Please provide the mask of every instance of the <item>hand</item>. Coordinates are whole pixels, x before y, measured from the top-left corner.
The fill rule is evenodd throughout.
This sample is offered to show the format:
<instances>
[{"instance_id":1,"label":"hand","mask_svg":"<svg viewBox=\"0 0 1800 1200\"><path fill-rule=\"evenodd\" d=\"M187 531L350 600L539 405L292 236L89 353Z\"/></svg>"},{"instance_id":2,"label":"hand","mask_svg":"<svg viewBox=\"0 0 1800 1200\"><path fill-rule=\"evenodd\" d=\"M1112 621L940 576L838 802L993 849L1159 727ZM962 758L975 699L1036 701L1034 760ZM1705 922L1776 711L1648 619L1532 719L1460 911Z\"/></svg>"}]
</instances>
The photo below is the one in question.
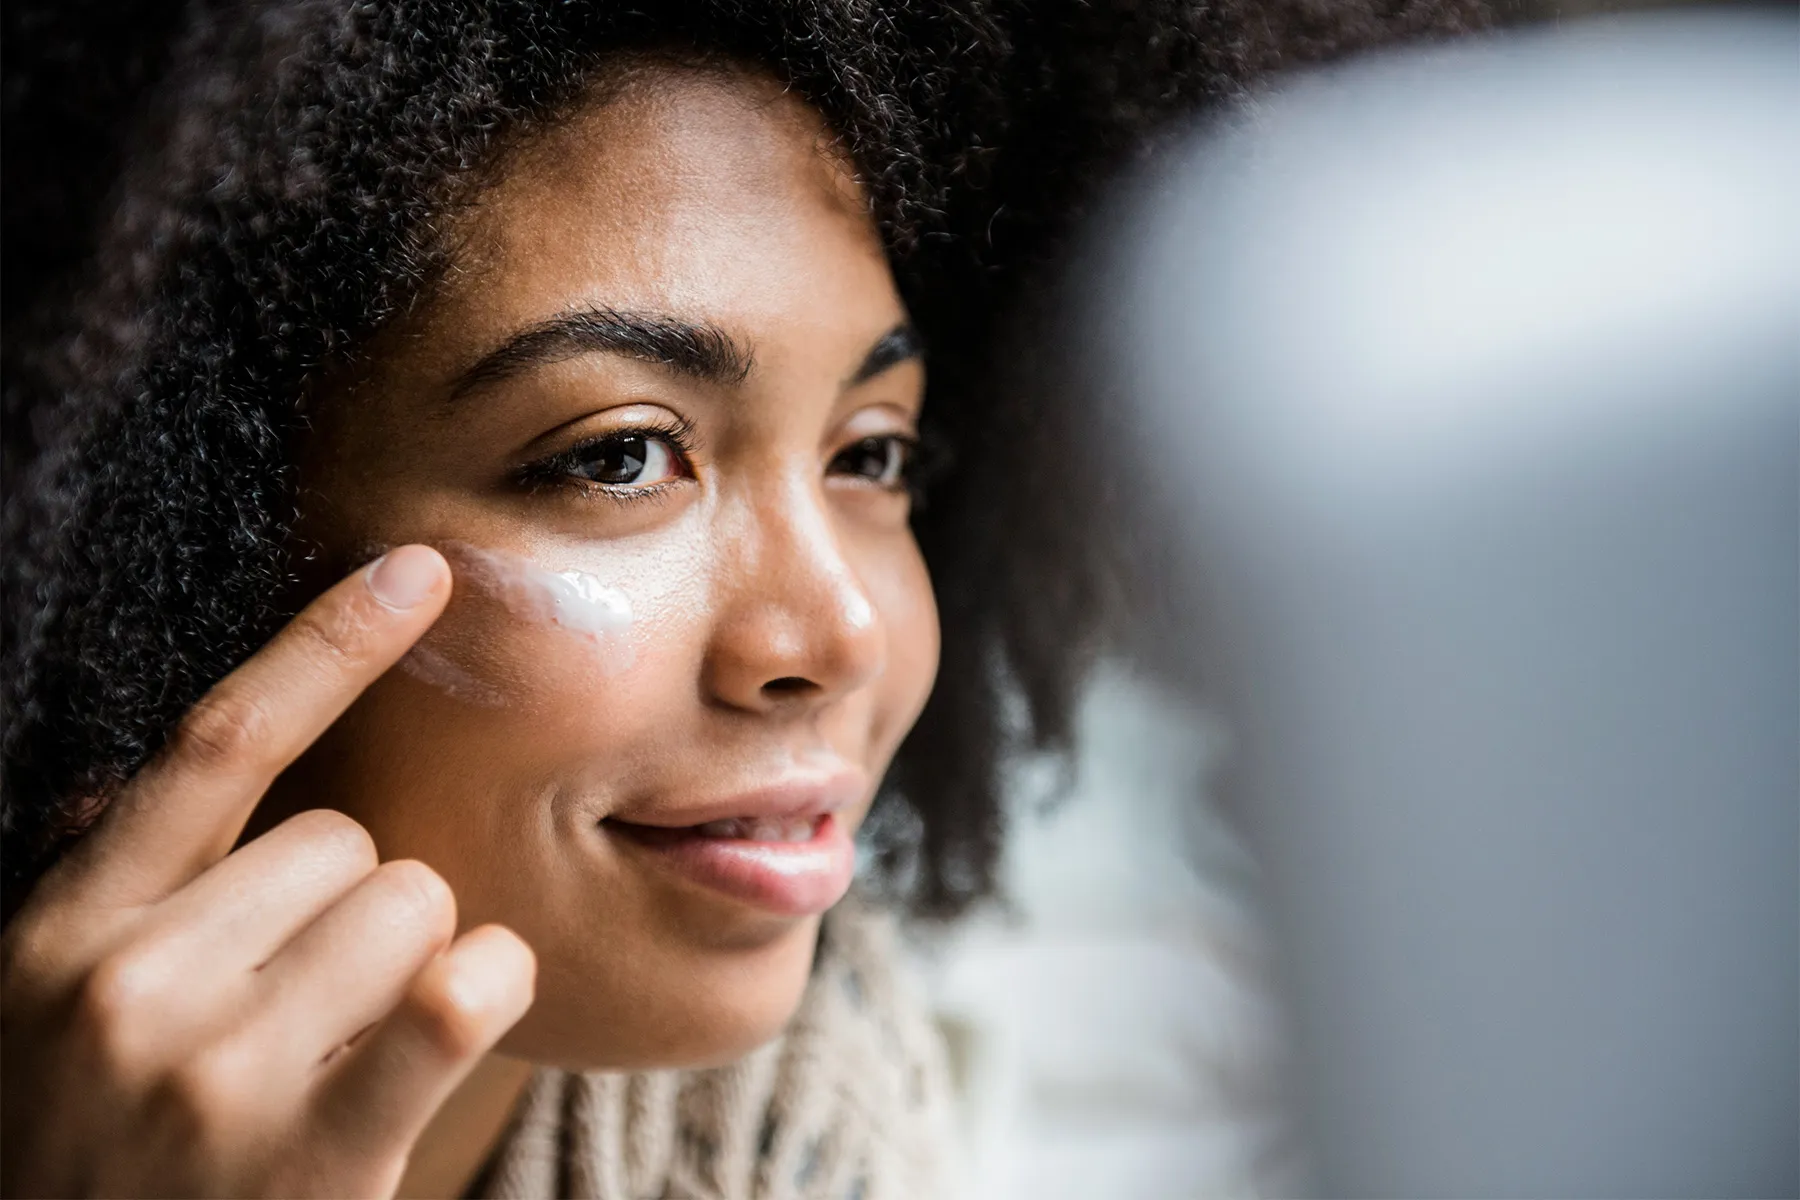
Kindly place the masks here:
<instances>
[{"instance_id":1,"label":"hand","mask_svg":"<svg viewBox=\"0 0 1800 1200\"><path fill-rule=\"evenodd\" d=\"M232 852L249 816L269 784L432 624L449 598L450 569L433 549L407 545L334 586L189 711L163 751L124 787L95 827L44 877L0 939L0 1018L5 1146L0 1183L7 1195L392 1195L414 1141L446 1095L531 1004L536 962L520 938L496 925L455 937L455 901L444 880L418 861L378 863L371 837L349 817L325 810L306 811Z\"/></svg>"}]
</instances>

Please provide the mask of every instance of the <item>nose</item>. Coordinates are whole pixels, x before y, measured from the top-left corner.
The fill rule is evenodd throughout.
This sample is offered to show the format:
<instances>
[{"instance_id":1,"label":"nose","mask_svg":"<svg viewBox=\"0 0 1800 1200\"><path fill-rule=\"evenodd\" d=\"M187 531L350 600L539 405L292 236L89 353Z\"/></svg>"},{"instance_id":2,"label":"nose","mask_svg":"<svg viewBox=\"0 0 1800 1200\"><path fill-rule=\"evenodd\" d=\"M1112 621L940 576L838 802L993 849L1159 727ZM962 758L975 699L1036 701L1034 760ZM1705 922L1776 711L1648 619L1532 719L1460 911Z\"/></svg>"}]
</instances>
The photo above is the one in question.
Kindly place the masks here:
<instances>
[{"instance_id":1,"label":"nose","mask_svg":"<svg viewBox=\"0 0 1800 1200\"><path fill-rule=\"evenodd\" d=\"M741 527L719 541L733 550L720 563L719 608L707 653L703 683L713 700L740 710L767 713L816 708L861 689L880 675L885 661L885 636L877 607L844 551L840 538L816 497L793 495L750 511Z\"/></svg>"}]
</instances>

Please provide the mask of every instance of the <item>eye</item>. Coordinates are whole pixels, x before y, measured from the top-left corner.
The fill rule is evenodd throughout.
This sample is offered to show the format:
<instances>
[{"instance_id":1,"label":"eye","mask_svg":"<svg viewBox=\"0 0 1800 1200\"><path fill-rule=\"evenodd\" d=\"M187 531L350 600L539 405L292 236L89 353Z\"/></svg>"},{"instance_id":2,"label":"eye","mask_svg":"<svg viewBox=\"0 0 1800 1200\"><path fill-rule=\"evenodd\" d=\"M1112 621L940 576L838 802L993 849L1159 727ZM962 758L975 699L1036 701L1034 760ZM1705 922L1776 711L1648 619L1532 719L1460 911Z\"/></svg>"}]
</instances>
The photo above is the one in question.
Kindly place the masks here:
<instances>
[{"instance_id":1,"label":"eye","mask_svg":"<svg viewBox=\"0 0 1800 1200\"><path fill-rule=\"evenodd\" d=\"M608 435L579 445L559 456L554 465L561 474L610 487L648 488L688 474L681 451L666 437L648 433L631 432Z\"/></svg>"},{"instance_id":2,"label":"eye","mask_svg":"<svg viewBox=\"0 0 1800 1200\"><path fill-rule=\"evenodd\" d=\"M597 433L572 446L515 469L514 483L532 493L568 490L581 495L622 501L646 499L660 495L681 480L696 478L692 464L695 430L689 422L665 413L652 423L636 423Z\"/></svg>"},{"instance_id":3,"label":"eye","mask_svg":"<svg viewBox=\"0 0 1800 1200\"><path fill-rule=\"evenodd\" d=\"M829 470L833 473L849 475L886 488L898 489L904 487L915 444L912 439L897 435L864 438L840 451L831 462Z\"/></svg>"}]
</instances>

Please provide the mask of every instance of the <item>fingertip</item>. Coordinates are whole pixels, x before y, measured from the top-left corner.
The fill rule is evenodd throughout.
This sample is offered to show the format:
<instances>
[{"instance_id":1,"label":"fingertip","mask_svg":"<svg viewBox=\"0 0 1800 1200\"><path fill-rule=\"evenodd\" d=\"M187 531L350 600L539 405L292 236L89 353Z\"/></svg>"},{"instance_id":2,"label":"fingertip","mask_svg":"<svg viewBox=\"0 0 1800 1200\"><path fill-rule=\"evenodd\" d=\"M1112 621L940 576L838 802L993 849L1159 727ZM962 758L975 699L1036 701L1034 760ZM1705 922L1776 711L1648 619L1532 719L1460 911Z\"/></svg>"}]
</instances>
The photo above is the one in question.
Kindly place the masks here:
<instances>
[{"instance_id":1,"label":"fingertip","mask_svg":"<svg viewBox=\"0 0 1800 1200\"><path fill-rule=\"evenodd\" d=\"M516 1010L514 1019L528 1008L534 999L537 968L535 954L524 940L505 926L488 924L469 931L460 937L447 954L451 960L449 986L463 1006L484 1011Z\"/></svg>"},{"instance_id":2,"label":"fingertip","mask_svg":"<svg viewBox=\"0 0 1800 1200\"><path fill-rule=\"evenodd\" d=\"M409 544L399 547L378 558L365 569L364 578L369 591L381 604L393 611L402 612L414 609L442 593L447 595L452 583L451 570L443 555L429 545Z\"/></svg>"}]
</instances>

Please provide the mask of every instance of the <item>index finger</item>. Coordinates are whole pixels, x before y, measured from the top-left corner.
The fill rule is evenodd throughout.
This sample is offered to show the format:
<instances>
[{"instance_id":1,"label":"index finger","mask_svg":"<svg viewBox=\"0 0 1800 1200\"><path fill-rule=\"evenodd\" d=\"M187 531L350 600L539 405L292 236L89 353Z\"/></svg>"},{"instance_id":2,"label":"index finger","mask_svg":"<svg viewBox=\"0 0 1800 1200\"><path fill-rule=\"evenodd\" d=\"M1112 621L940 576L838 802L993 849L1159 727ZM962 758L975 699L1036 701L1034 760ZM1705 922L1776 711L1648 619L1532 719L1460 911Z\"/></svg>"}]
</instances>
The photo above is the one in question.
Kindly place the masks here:
<instances>
[{"instance_id":1,"label":"index finger","mask_svg":"<svg viewBox=\"0 0 1800 1200\"><path fill-rule=\"evenodd\" d=\"M113 903L146 903L171 893L228 854L266 788L376 679L403 656L443 610L451 592L451 571L439 552L420 544L395 549L332 587L307 606L261 650L215 686L183 718L160 753L130 781L93 831L75 848L59 883L73 878L103 889Z\"/></svg>"}]
</instances>

